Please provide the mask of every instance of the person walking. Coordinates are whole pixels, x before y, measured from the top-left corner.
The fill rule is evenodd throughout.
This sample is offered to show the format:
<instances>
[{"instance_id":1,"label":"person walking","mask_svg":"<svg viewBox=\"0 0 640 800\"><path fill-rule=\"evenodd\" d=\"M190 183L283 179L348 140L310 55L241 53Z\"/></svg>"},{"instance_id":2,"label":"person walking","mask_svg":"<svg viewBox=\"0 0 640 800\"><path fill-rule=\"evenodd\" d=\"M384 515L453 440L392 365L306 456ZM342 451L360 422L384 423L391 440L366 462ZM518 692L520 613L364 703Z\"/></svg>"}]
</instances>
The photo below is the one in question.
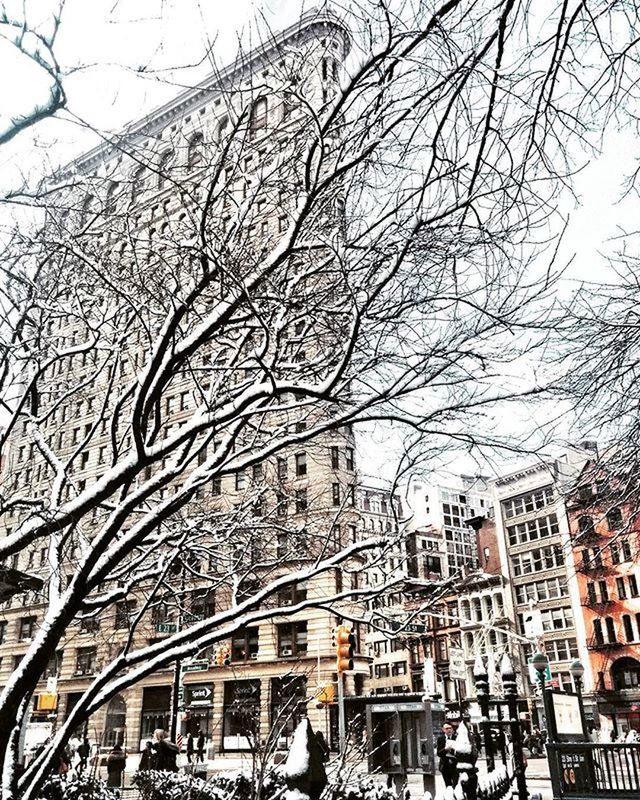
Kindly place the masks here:
<instances>
[{"instance_id":1,"label":"person walking","mask_svg":"<svg viewBox=\"0 0 640 800\"><path fill-rule=\"evenodd\" d=\"M107 786L116 788L120 788L122 785L123 774L126 766L126 758L121 746L122 745L116 744L108 755L106 764L107 770Z\"/></svg>"},{"instance_id":2,"label":"person walking","mask_svg":"<svg viewBox=\"0 0 640 800\"><path fill-rule=\"evenodd\" d=\"M197 763L204 763L204 752L206 740L206 736L204 731L199 731L197 738L196 745L196 751L197 755L196 759Z\"/></svg>"},{"instance_id":3,"label":"person walking","mask_svg":"<svg viewBox=\"0 0 640 800\"><path fill-rule=\"evenodd\" d=\"M178 746L174 743L170 741L167 731L157 728L154 732L154 747L156 756L155 763L155 769L163 771L178 772L177 764Z\"/></svg>"},{"instance_id":4,"label":"person walking","mask_svg":"<svg viewBox=\"0 0 640 800\"><path fill-rule=\"evenodd\" d=\"M87 736L85 735L77 748L78 760L77 772L81 773L86 769L91 749Z\"/></svg>"},{"instance_id":5,"label":"person walking","mask_svg":"<svg viewBox=\"0 0 640 800\"><path fill-rule=\"evenodd\" d=\"M141 771L147 771L155 769L155 753L152 746L152 740L145 741L145 746L141 754L138 770Z\"/></svg>"},{"instance_id":6,"label":"person walking","mask_svg":"<svg viewBox=\"0 0 640 800\"><path fill-rule=\"evenodd\" d=\"M187 762L192 765L194 753L194 740L193 736L190 731L187 736L186 745L186 750Z\"/></svg>"},{"instance_id":7,"label":"person walking","mask_svg":"<svg viewBox=\"0 0 640 800\"><path fill-rule=\"evenodd\" d=\"M439 769L441 773L446 787L453 787L456 785L458 776L457 761L455 754L455 743L456 733L454 727L449 723L444 723L436 741L436 752L439 758Z\"/></svg>"}]
</instances>

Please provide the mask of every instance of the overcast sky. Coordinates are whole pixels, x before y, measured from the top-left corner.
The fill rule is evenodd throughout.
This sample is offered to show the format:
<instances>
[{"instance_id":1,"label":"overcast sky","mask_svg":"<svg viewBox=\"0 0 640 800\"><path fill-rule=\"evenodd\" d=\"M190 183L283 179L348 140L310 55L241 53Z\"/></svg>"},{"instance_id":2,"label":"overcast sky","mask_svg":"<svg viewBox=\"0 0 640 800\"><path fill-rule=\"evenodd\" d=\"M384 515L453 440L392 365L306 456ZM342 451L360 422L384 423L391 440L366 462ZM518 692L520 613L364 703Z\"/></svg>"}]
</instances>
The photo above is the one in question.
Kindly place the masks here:
<instances>
[{"instance_id":1,"label":"overcast sky","mask_svg":"<svg viewBox=\"0 0 640 800\"><path fill-rule=\"evenodd\" d=\"M113 132L174 95L185 85L193 85L206 76L211 67L210 56L221 66L233 59L240 38L248 47L255 38L256 17L275 30L293 23L301 11L315 4L301 0L232 0L66 0L55 54L68 74L64 82L69 98L69 112L41 123L0 149L0 192L4 192L25 177L32 180L95 144L95 135L89 128ZM561 251L561 261L572 261L563 291L567 293L575 282L602 278L607 268L602 254L614 251L609 238L635 226L635 197L618 204L624 174L637 150L636 138L629 132L608 136L602 157L593 161L578 152L575 159L585 167L575 180L578 204L567 191L559 209L571 218ZM33 99L45 90L38 73L5 42L0 40L0 68L5 79L0 87L0 119L29 109ZM54 3L49 0L26 0L30 20L40 19L46 28ZM10 13L14 5L19 15L23 0L5 4ZM473 463L460 468L473 469Z\"/></svg>"}]
</instances>

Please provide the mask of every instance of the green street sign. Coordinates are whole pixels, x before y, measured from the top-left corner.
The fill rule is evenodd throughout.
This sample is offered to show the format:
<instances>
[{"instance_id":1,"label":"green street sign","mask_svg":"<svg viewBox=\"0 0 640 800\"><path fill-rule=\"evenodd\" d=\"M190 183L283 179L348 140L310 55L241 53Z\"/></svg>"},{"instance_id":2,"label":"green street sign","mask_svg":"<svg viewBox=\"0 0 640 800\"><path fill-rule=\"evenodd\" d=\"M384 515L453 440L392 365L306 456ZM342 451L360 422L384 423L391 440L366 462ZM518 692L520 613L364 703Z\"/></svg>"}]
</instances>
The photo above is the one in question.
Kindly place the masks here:
<instances>
[{"instance_id":1,"label":"green street sign","mask_svg":"<svg viewBox=\"0 0 640 800\"><path fill-rule=\"evenodd\" d=\"M181 668L183 672L188 672L209 671L209 661L192 661L183 664Z\"/></svg>"},{"instance_id":2,"label":"green street sign","mask_svg":"<svg viewBox=\"0 0 640 800\"><path fill-rule=\"evenodd\" d=\"M155 626L156 633L163 634L172 634L176 633L178 629L176 623L160 623Z\"/></svg>"}]
</instances>

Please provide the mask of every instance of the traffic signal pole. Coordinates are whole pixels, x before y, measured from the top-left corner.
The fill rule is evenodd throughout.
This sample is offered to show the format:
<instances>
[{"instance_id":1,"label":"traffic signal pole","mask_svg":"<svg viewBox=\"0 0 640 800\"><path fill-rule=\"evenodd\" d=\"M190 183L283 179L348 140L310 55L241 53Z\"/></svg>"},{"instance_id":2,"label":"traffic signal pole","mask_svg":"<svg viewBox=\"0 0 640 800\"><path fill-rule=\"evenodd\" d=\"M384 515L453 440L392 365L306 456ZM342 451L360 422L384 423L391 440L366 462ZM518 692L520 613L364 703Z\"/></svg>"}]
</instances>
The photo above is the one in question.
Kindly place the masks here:
<instances>
[{"instance_id":1,"label":"traffic signal pole","mask_svg":"<svg viewBox=\"0 0 640 800\"><path fill-rule=\"evenodd\" d=\"M336 650L336 662L338 690L338 715L339 745L340 753L344 755L346 748L346 718L344 700L344 672L353 670L354 666L353 659L355 651L355 638L350 628L345 625L339 625L334 632L334 642Z\"/></svg>"},{"instance_id":2,"label":"traffic signal pole","mask_svg":"<svg viewBox=\"0 0 640 800\"><path fill-rule=\"evenodd\" d=\"M339 742L339 751L342 756L345 753L346 743L346 722L344 700L344 676L342 672L339 672L337 677L338 689L338 720Z\"/></svg>"}]
</instances>

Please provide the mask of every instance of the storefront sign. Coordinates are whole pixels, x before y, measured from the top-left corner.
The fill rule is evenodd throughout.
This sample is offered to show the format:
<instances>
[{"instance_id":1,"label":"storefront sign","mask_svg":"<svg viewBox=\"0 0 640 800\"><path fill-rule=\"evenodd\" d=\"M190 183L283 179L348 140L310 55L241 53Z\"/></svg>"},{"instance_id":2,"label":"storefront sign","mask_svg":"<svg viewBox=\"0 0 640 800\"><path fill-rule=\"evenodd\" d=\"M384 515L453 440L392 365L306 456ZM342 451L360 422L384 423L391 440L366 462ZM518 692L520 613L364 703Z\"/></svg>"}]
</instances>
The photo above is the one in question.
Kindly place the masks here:
<instances>
[{"instance_id":1,"label":"storefront sign","mask_svg":"<svg viewBox=\"0 0 640 800\"><path fill-rule=\"evenodd\" d=\"M449 652L449 677L453 680L466 680L467 674L464 652L461 648L450 647Z\"/></svg>"},{"instance_id":2,"label":"storefront sign","mask_svg":"<svg viewBox=\"0 0 640 800\"><path fill-rule=\"evenodd\" d=\"M214 686L210 683L205 684L187 684L184 686L185 706L189 707L194 706L212 705L213 701L213 694Z\"/></svg>"}]
</instances>

